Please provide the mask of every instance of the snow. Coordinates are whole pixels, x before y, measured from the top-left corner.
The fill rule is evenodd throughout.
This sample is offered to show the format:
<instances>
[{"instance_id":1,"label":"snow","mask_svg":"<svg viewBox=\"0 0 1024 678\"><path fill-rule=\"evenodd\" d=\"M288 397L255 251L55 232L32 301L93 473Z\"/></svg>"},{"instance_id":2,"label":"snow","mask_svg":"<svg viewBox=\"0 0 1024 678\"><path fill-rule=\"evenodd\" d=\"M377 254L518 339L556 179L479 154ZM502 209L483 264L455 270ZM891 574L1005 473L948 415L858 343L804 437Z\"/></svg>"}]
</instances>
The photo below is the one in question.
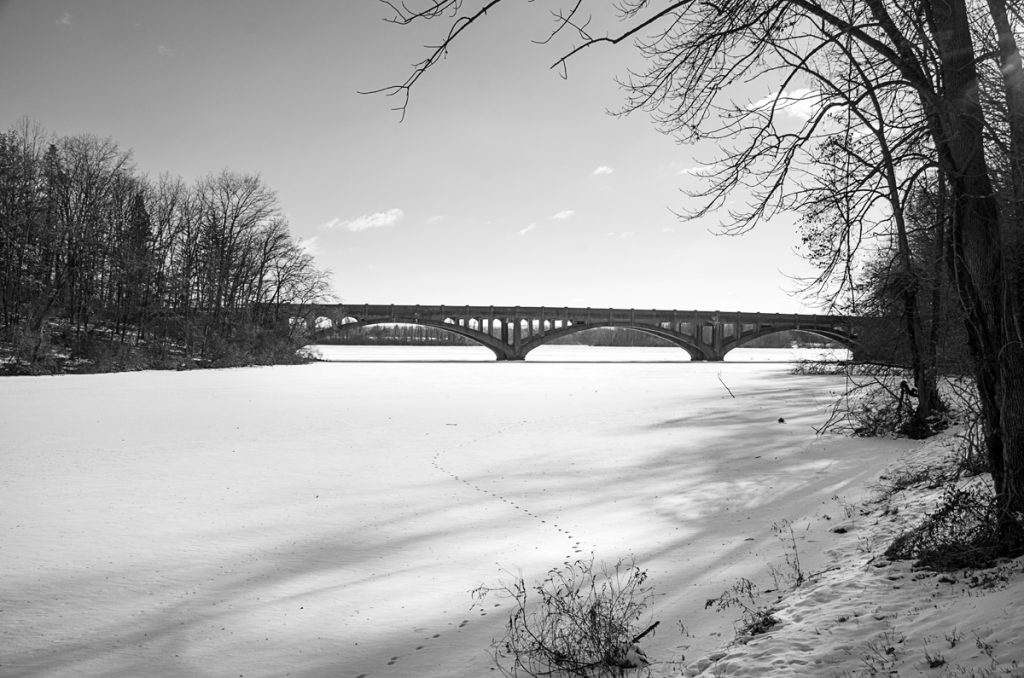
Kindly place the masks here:
<instances>
[{"instance_id":1,"label":"snow","mask_svg":"<svg viewBox=\"0 0 1024 678\"><path fill-rule=\"evenodd\" d=\"M1024 576L1018 563L1005 564L991 587L969 586L964 575L942 577L914 572L908 563L881 564L886 539L925 510L936 491L907 490L899 513L846 516L846 508L871 498L871 486L885 467L907 457L942 453L916 442L815 436L837 377L791 375L785 362L680 363L678 349L543 347L523 363L496 363L488 350L462 347L396 353L389 347L321 348L355 360L286 367L50 377L11 377L0 380L0 676L482 676L491 673L490 640L501 635L508 608L473 606L470 590L522 574L529 580L571 559L593 555L601 563L634 556L656 590L652 615L662 626L642 643L655 675L862 676L873 647L903 675L940 675L957 667L1000 670L1022 660ZM770 564L783 569L787 546L771 528L789 519L804 572L818 574L778 602L780 625L745 644L732 644L734 615L704 607L741 576L771 590ZM940 668L927 669L924 652L946 660ZM887 655L880 639L901 637Z\"/></svg>"}]
</instances>

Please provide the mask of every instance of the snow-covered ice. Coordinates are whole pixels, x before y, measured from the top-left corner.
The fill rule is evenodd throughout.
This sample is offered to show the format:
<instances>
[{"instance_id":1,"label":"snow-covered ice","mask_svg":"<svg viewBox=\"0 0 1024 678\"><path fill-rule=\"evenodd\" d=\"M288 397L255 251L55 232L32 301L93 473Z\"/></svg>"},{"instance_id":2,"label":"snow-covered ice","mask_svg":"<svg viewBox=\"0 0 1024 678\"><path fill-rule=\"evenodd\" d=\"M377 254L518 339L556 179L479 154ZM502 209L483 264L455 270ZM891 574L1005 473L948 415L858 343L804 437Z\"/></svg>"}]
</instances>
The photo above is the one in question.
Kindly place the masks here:
<instances>
[{"instance_id":1,"label":"snow-covered ice","mask_svg":"<svg viewBox=\"0 0 1024 678\"><path fill-rule=\"evenodd\" d=\"M473 607L470 589L521 574L529 580L570 559L591 556L606 563L631 554L650 573L658 633L642 642L657 674L677 675L732 640L732 619L703 605L741 576L771 587L766 564L782 562L786 546L772 533L773 521L793 520L804 570L818 572L843 557L857 569L859 534L830 532L843 504L861 501L882 469L918 443L815 436L836 377L790 375L788 363L732 362L714 364L678 362L679 349L588 349L546 346L524 363L496 363L486 349L458 348L410 356L363 348L354 361L267 368L53 377L13 377L0 380L0 676L481 676L490 674L489 643L503 631L507 609ZM750 675L830 675L859 665L854 645L840 659L839 640L818 641L832 653L825 673L807 655L808 636L787 641L786 631L811 624L830 630L823 617L853 615L866 638L879 608L851 603L870 565L851 576L830 570L786 599L780 630L723 654L719 663ZM900 604L899 588L886 592L878 606ZM979 611L964 621L980 629ZM1010 651L1001 637L995 651Z\"/></svg>"}]
</instances>

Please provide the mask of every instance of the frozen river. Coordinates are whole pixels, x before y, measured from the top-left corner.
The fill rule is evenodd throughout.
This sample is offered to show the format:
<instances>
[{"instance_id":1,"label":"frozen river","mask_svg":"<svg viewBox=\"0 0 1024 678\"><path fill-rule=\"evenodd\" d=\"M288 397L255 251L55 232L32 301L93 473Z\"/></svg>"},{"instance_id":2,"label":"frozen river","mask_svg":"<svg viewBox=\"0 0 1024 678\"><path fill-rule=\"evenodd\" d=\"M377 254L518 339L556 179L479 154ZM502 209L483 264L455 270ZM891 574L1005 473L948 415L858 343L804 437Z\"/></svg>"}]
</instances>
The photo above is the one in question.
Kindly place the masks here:
<instances>
[{"instance_id":1,"label":"frozen river","mask_svg":"<svg viewBox=\"0 0 1024 678\"><path fill-rule=\"evenodd\" d=\"M833 496L855 500L893 454L893 442L821 439L814 434L837 378L791 376L789 364L737 352L734 363L688 363L682 350L543 347L522 363L496 363L487 349L405 349L328 347L323 355L345 360L286 367L54 377L10 377L0 381L0 676L396 676L437 677L490 675L489 643L507 620L503 607L473 608L469 590L521 573L530 579L577 556L608 562L632 554L648 571L657 595L652 614L663 626L644 646L666 674L679 657L708 651L731 636L731 620L702 607L740 575L764 580L766 563L782 556L772 521L806 519L799 536L809 562L826 551L811 523L837 507Z\"/></svg>"}]
</instances>

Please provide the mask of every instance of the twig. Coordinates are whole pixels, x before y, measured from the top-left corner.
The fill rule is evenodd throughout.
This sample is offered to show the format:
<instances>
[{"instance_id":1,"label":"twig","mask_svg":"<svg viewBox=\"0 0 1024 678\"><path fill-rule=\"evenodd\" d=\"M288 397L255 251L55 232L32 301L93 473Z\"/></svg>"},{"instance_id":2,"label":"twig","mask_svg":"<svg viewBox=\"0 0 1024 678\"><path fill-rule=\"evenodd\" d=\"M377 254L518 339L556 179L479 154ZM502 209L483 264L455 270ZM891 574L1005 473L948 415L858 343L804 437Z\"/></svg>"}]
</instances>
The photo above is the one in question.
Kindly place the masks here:
<instances>
[{"instance_id":1,"label":"twig","mask_svg":"<svg viewBox=\"0 0 1024 678\"><path fill-rule=\"evenodd\" d=\"M718 376L718 379L726 389L730 395L731 396L735 399L736 397L731 390L725 383L723 379L722 380L721 372L719 372L717 376Z\"/></svg>"},{"instance_id":2,"label":"twig","mask_svg":"<svg viewBox=\"0 0 1024 678\"><path fill-rule=\"evenodd\" d=\"M656 627L660 624L660 621L656 621L651 625L639 635L633 638L632 642L636 643L638 642L647 635L654 631Z\"/></svg>"}]
</instances>

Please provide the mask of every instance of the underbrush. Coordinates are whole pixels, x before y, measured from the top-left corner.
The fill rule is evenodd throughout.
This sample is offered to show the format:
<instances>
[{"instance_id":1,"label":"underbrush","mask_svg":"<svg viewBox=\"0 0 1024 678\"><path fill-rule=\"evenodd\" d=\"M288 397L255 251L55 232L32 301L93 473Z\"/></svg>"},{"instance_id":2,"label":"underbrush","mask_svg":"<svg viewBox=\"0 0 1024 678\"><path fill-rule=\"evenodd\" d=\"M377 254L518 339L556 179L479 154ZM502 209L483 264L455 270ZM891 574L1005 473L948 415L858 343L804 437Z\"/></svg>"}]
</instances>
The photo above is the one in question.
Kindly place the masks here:
<instances>
[{"instance_id":1,"label":"underbrush","mask_svg":"<svg viewBox=\"0 0 1024 678\"><path fill-rule=\"evenodd\" d=\"M62 320L52 320L43 333L30 334L14 327L0 336L0 375L41 375L102 373L145 370L188 369L305 363L312 358L299 352L296 338L271 331L243 330L233 337L213 336L203 341L188 342L171 338L158 339L137 337L134 331L120 332L98 323L81 328L70 326Z\"/></svg>"},{"instance_id":2,"label":"underbrush","mask_svg":"<svg viewBox=\"0 0 1024 678\"><path fill-rule=\"evenodd\" d=\"M898 468L881 477L879 485L883 501L889 502L896 493L912 487L942 488L942 495L920 523L897 536L885 551L886 558L897 560L914 560L917 567L938 571L990 568L1002 558L1019 555L1024 549L1020 539L1009 537L1005 532L1007 525L1000 525L998 503L990 479L987 475L988 465L983 444L980 420L975 400L966 389L957 392L962 399L957 406L961 423L950 437L952 453L932 460L930 464ZM1017 534L1024 534L1024 525L1018 525Z\"/></svg>"},{"instance_id":3,"label":"underbrush","mask_svg":"<svg viewBox=\"0 0 1024 678\"><path fill-rule=\"evenodd\" d=\"M897 537L884 553L890 559L914 560L919 567L943 571L964 568L990 568L999 558L1019 551L999 528L996 499L989 480L974 478L989 471L978 395L971 379L952 377L939 380L938 388L942 409L927 425L933 433L954 425L951 436L953 454L924 465L907 466L893 470L880 478L879 486L884 502L900 491L913 487L943 488L942 497L921 523ZM819 430L868 437L907 435L915 416L914 392L907 384L909 375L899 367L847 363L840 366L833 364L830 373L846 375L846 389L838 396L825 423ZM801 366L802 373L824 373L821 367L810 367Z\"/></svg>"},{"instance_id":4,"label":"underbrush","mask_svg":"<svg viewBox=\"0 0 1024 678\"><path fill-rule=\"evenodd\" d=\"M890 559L907 560L914 559L917 566L933 570L944 571L966 568L987 568L993 566L999 558L1007 554L1007 549L998 528L996 500L991 488L983 482L971 482L961 485L950 485L945 488L941 499L920 524L899 535L885 551L885 556Z\"/></svg>"},{"instance_id":5,"label":"underbrush","mask_svg":"<svg viewBox=\"0 0 1024 678\"><path fill-rule=\"evenodd\" d=\"M904 368L885 364L842 362L820 362L808 361L797 364L792 371L796 374L815 375L840 375L846 377L846 386L837 395L825 422L818 430L865 437L905 436L918 439L927 437L947 428L956 421L964 406L965 388L961 379L940 380L938 398L933 413L923 420L917 415L917 392L911 385L913 378Z\"/></svg>"}]
</instances>

